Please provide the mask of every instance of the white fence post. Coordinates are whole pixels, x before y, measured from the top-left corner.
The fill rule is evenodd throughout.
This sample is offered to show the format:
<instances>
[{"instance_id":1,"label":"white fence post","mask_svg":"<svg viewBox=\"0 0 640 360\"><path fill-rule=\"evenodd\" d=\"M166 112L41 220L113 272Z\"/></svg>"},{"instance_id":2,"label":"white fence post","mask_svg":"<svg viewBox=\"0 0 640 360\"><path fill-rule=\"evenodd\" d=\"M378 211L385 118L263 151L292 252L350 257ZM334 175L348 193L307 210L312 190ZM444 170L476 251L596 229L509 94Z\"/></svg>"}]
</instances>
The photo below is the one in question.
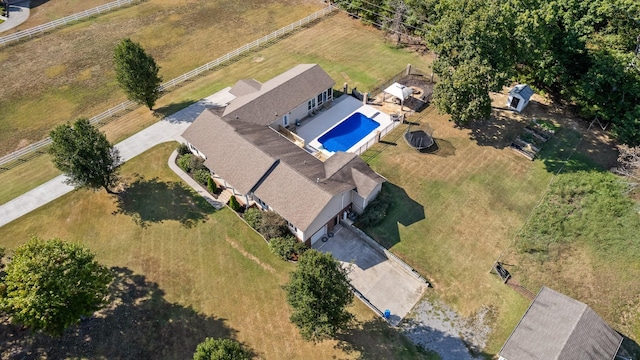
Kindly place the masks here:
<instances>
[{"instance_id":1,"label":"white fence post","mask_svg":"<svg viewBox=\"0 0 640 360\"><path fill-rule=\"evenodd\" d=\"M38 33L43 33L48 30L64 25L72 21L76 21L93 15L97 13L101 13L101 9L108 9L120 7L125 3L118 0L116 1L74 14L31 28L20 31L0 38L0 45L4 45L11 41L17 41L26 37L32 37L33 34ZM140 1L138 0L128 0L129 5L133 1Z\"/></svg>"},{"instance_id":2,"label":"white fence post","mask_svg":"<svg viewBox=\"0 0 640 360\"><path fill-rule=\"evenodd\" d=\"M178 84L194 77L242 54L254 48L253 44L259 44L261 40L267 43L269 39L276 38L318 18L337 9L330 4L329 6L297 22L284 27L273 32L251 43L245 45L226 54L221 57L179 76L160 85L158 89L163 91ZM35 152L51 143L51 138L46 139L4 156L0 158L0 167L31 153ZM109 109L91 118L90 122L94 124L106 118L117 115L127 109L129 106L135 104L131 101L127 101ZM47 24L21 31L31 37L30 31L43 31ZM120 6L126 2L117 0L109 4ZM14 34L4 37L0 37L0 43L4 44L7 38L15 35ZM124 0L130 3L136 0Z\"/></svg>"}]
</instances>

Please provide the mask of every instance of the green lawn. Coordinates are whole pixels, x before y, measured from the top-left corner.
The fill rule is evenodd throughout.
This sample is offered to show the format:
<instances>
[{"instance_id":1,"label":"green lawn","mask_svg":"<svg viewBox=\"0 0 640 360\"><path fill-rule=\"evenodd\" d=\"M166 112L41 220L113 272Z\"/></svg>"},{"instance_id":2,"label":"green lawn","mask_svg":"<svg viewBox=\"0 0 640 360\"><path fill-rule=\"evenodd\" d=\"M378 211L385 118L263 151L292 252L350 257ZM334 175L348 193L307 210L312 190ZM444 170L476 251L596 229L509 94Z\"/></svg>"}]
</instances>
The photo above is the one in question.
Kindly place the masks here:
<instances>
[{"instance_id":1,"label":"green lawn","mask_svg":"<svg viewBox=\"0 0 640 360\"><path fill-rule=\"evenodd\" d=\"M178 359L190 358L197 344L207 336L232 337L244 343L263 359L316 358L428 358L357 300L350 309L357 317L357 323L349 333L341 336L342 341L331 341L318 344L304 342L288 319L290 313L282 287L294 265L280 260L270 252L263 239L247 226L229 209L216 211L184 185L167 167L166 162L176 143L165 143L126 163L121 169L129 188L119 199L103 192L75 191L7 225L0 228L0 246L11 249L26 241L33 234L45 239L54 237L81 242L97 253L97 259L117 271L119 280L114 291L115 303L96 318L82 324L82 336L72 332L57 341L40 335L33 337L7 326L0 326L0 349L7 351L15 347L34 350L39 357L47 351L49 358L155 358ZM3 358L9 354L0 353Z\"/></svg>"},{"instance_id":2,"label":"green lawn","mask_svg":"<svg viewBox=\"0 0 640 360\"><path fill-rule=\"evenodd\" d=\"M514 236L546 190L550 180L580 139L580 134L566 124L544 148L539 159L532 162L520 157L505 146L525 124L521 121L502 118L465 129L455 128L446 116L438 115L434 108L429 108L410 120L430 124L440 150L434 154L422 154L408 147L402 136L407 127L401 126L384 139L397 142L396 146L378 144L362 156L373 168L389 180L384 189L394 201L386 218L380 225L365 230L372 236L406 261L434 283L436 295L465 316L472 316L483 308L490 308L490 321L494 331L486 350L489 354L496 354L531 301L501 283L496 275L489 273L495 260L511 243ZM577 153L565 167L565 171L574 171L586 167L584 159L591 154L585 148L585 154ZM601 146L595 141L589 148ZM493 133L494 129L499 129L498 136ZM539 288L530 287L535 294Z\"/></svg>"},{"instance_id":3,"label":"green lawn","mask_svg":"<svg viewBox=\"0 0 640 360\"><path fill-rule=\"evenodd\" d=\"M430 59L405 49L396 49L383 41L378 30L365 26L343 14L335 14L309 27L299 31L271 46L249 55L232 64L191 81L163 96L156 105L157 113L165 115L170 114L243 78L254 78L264 81L300 63L317 62L333 77L339 89L345 81L364 91L371 89L402 70L409 62L419 69L426 71L430 69ZM33 160L4 173L0 173L0 204L9 201L14 197L50 179L57 173L43 160ZM159 120L146 109L140 108L117 118L101 128L112 142L118 142ZM7 136L18 136L18 132L25 131L32 126L16 124L15 131L7 131ZM39 130L43 136L47 135L45 131L52 124L50 117L43 117L49 124ZM56 110L47 109L46 104L33 104L32 106L44 106L40 112L48 114ZM95 111L86 110L83 114L88 116L96 113L99 109L95 107ZM18 111L14 118L22 118ZM316 39L331 39L331 41L320 41ZM25 167L34 167L31 169L20 169ZM0 62L3 55L0 50ZM0 120L0 128L4 125ZM106 104L100 103L105 109Z\"/></svg>"},{"instance_id":4,"label":"green lawn","mask_svg":"<svg viewBox=\"0 0 640 360\"><path fill-rule=\"evenodd\" d=\"M35 39L0 48L0 66L13 70L4 74L0 97L0 154L5 154L45 137L52 127L78 117L95 115L125 100L123 92L118 88L112 63L113 49L117 42L126 37L140 42L157 61L161 69L160 74L166 81L174 78L245 44L321 9L320 4L294 0L283 0L268 2L256 0L238 2L231 0L208 1L204 0L171 2L164 0L148 0L133 6L125 7L89 20L62 28Z\"/></svg>"}]
</instances>

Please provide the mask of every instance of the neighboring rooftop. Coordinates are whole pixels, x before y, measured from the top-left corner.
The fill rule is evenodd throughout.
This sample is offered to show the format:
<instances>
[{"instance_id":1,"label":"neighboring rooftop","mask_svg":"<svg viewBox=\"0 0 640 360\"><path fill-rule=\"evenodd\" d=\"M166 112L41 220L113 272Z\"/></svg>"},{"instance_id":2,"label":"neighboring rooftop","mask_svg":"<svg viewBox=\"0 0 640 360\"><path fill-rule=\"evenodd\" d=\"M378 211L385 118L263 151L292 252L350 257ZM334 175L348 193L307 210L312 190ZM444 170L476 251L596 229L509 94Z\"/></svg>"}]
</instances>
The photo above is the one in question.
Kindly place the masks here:
<instances>
[{"instance_id":1,"label":"neighboring rooftop","mask_svg":"<svg viewBox=\"0 0 640 360\"><path fill-rule=\"evenodd\" d=\"M509 360L613 360L624 338L610 327L590 308L585 304L544 286L540 291L519 323L499 353L500 357Z\"/></svg>"}]
</instances>

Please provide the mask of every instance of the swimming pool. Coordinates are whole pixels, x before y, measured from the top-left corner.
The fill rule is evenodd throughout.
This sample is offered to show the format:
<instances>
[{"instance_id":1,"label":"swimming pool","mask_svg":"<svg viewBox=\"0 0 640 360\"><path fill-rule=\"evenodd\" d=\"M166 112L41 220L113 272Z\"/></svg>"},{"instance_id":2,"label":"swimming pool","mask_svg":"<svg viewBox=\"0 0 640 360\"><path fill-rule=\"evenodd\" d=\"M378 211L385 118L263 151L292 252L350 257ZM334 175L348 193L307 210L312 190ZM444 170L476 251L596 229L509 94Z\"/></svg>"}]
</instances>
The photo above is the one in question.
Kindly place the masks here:
<instances>
[{"instance_id":1,"label":"swimming pool","mask_svg":"<svg viewBox=\"0 0 640 360\"><path fill-rule=\"evenodd\" d=\"M359 112L355 112L346 119L317 139L318 141L326 150L333 152L340 151L346 151L369 134L375 129L379 127L381 124Z\"/></svg>"}]
</instances>

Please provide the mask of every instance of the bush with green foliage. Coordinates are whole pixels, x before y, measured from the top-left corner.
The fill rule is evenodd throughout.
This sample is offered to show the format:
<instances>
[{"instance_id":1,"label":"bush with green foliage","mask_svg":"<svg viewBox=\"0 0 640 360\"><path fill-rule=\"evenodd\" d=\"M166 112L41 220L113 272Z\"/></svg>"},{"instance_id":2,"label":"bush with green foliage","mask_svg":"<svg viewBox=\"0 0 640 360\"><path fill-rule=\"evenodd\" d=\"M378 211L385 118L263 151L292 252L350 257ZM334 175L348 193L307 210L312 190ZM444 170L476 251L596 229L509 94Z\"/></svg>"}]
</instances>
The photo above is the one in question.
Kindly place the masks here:
<instances>
[{"instance_id":1,"label":"bush with green foliage","mask_svg":"<svg viewBox=\"0 0 640 360\"><path fill-rule=\"evenodd\" d=\"M199 183L203 185L208 185L208 182L211 177L210 176L210 172L209 170L205 168L201 168L193 171L193 176L195 180Z\"/></svg>"},{"instance_id":2,"label":"bush with green foliage","mask_svg":"<svg viewBox=\"0 0 640 360\"><path fill-rule=\"evenodd\" d=\"M250 208L245 212L244 217L245 221L253 228L257 230L259 229L262 219L263 211L257 208L253 207L251 208Z\"/></svg>"},{"instance_id":3,"label":"bush with green foliage","mask_svg":"<svg viewBox=\"0 0 640 360\"><path fill-rule=\"evenodd\" d=\"M365 227L372 227L377 225L383 221L386 216L391 204L388 198L386 197L384 192L381 192L376 199L373 200L367 207L363 213L358 220L358 225Z\"/></svg>"},{"instance_id":4,"label":"bush with green foliage","mask_svg":"<svg viewBox=\"0 0 640 360\"><path fill-rule=\"evenodd\" d=\"M177 147L177 149L176 149L179 156L185 155L187 154L191 154L191 152L187 144L183 143L180 143Z\"/></svg>"},{"instance_id":5,"label":"bush with green foliage","mask_svg":"<svg viewBox=\"0 0 640 360\"><path fill-rule=\"evenodd\" d=\"M95 255L82 245L65 242L59 239L44 241L34 237L29 241L16 249L11 260L6 267L6 274L3 280L4 290L0 302L0 309L9 315L13 321L24 325L34 330L40 330L52 335L60 335L68 327L79 322L82 316L89 316L104 305L113 276L109 269L95 261Z\"/></svg>"},{"instance_id":6,"label":"bush with green foliage","mask_svg":"<svg viewBox=\"0 0 640 360\"><path fill-rule=\"evenodd\" d=\"M260 225L258 231L268 240L278 237L284 237L290 234L285 219L275 212L271 211L267 211L263 213Z\"/></svg>"},{"instance_id":7,"label":"bush with green foliage","mask_svg":"<svg viewBox=\"0 0 640 360\"><path fill-rule=\"evenodd\" d=\"M194 360L248 360L251 358L251 354L241 346L238 342L228 339L222 339L206 338L203 342L198 345L193 357Z\"/></svg>"},{"instance_id":8,"label":"bush with green foliage","mask_svg":"<svg viewBox=\"0 0 640 360\"><path fill-rule=\"evenodd\" d=\"M240 203L238 201L235 196L231 196L228 204L231 209L237 212L240 211L241 207Z\"/></svg>"},{"instance_id":9,"label":"bush with green foliage","mask_svg":"<svg viewBox=\"0 0 640 360\"><path fill-rule=\"evenodd\" d=\"M189 166L192 172L198 170L207 168L204 165L204 159L198 156L194 155L190 158L190 162Z\"/></svg>"},{"instance_id":10,"label":"bush with green foliage","mask_svg":"<svg viewBox=\"0 0 640 360\"><path fill-rule=\"evenodd\" d=\"M188 153L190 154L185 154L179 157L177 161L178 166L184 171L188 173L191 169L191 160L194 156L195 155Z\"/></svg>"},{"instance_id":11,"label":"bush with green foliage","mask_svg":"<svg viewBox=\"0 0 640 360\"><path fill-rule=\"evenodd\" d=\"M302 243L297 241L296 237L291 236L279 237L272 238L269 242L270 251L284 260L295 260L307 250L307 247Z\"/></svg>"},{"instance_id":12,"label":"bush with green foliage","mask_svg":"<svg viewBox=\"0 0 640 360\"><path fill-rule=\"evenodd\" d=\"M207 187L209 192L213 194L214 192L215 194L217 190L217 186L216 184L211 177L210 175L207 180Z\"/></svg>"}]
</instances>

